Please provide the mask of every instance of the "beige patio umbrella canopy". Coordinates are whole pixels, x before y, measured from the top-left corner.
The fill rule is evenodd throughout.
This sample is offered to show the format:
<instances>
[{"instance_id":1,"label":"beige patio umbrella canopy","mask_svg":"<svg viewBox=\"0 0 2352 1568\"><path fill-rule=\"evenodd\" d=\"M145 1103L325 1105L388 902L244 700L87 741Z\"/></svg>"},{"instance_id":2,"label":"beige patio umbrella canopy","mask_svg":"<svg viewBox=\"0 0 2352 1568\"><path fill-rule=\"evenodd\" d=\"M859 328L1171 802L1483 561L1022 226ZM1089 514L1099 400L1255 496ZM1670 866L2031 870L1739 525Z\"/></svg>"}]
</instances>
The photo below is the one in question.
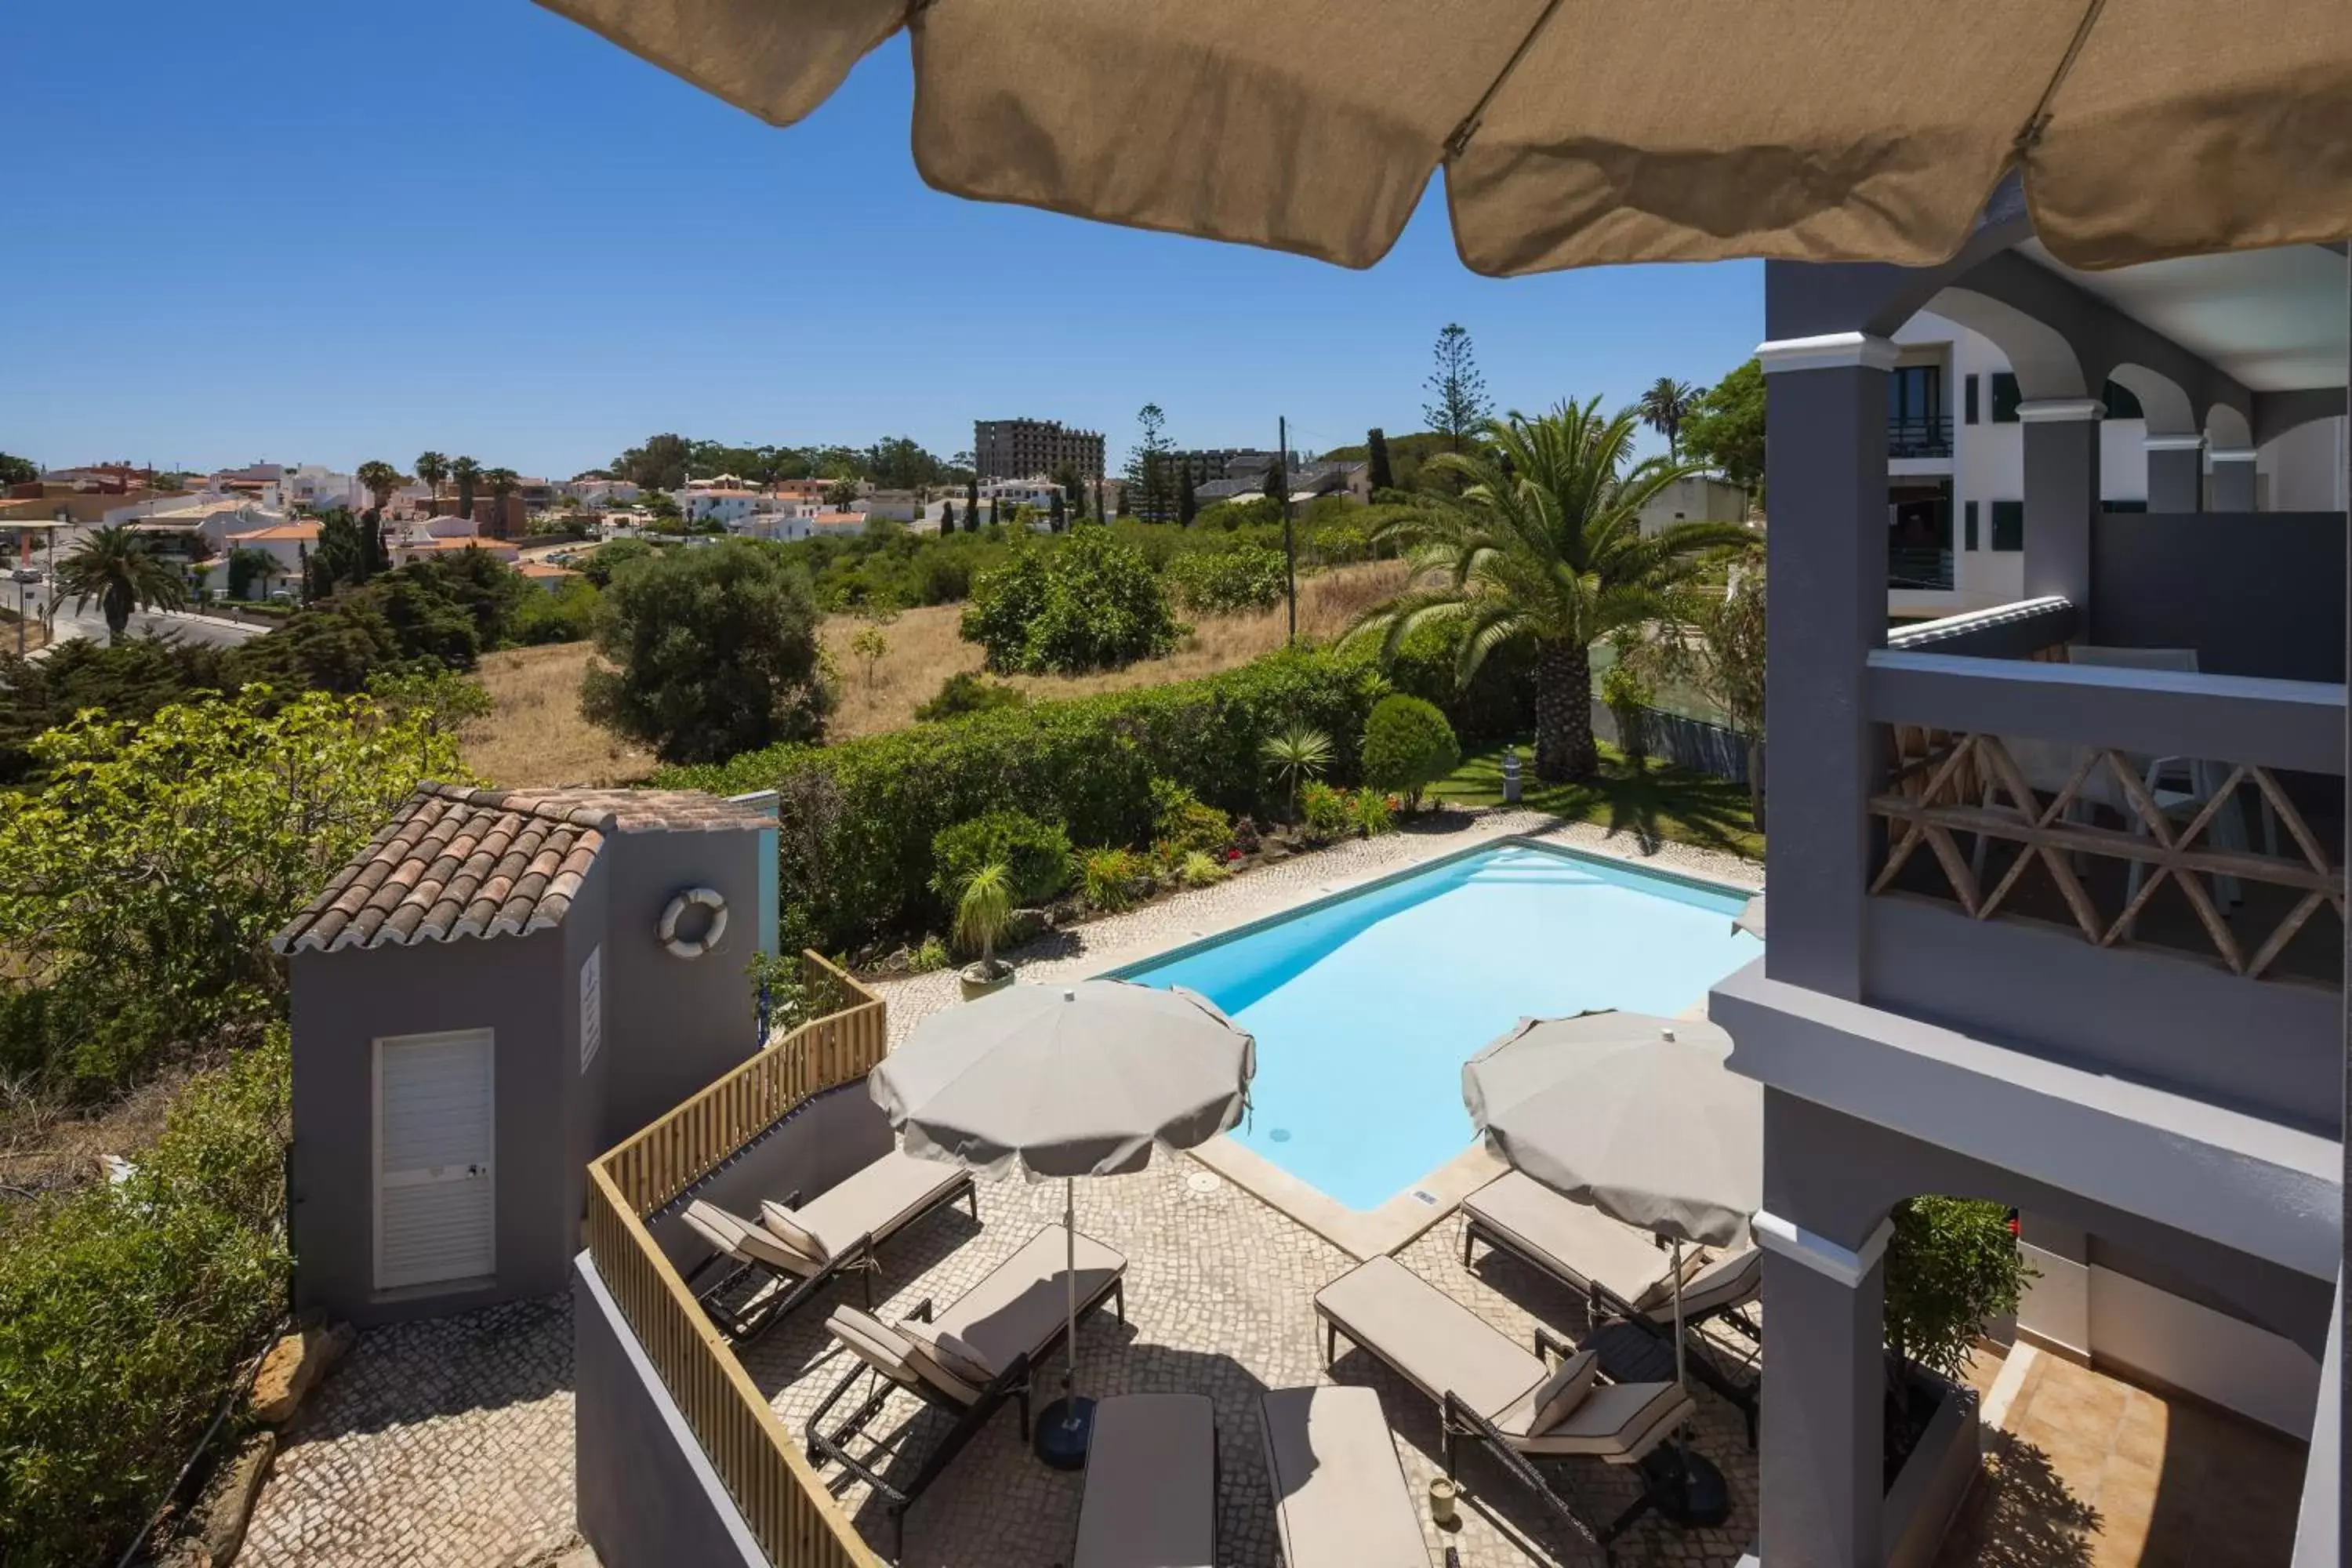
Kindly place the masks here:
<instances>
[{"instance_id":1,"label":"beige patio umbrella canopy","mask_svg":"<svg viewBox=\"0 0 2352 1568\"><path fill-rule=\"evenodd\" d=\"M779 124L806 117L864 55L906 26L917 81L912 151L924 179L945 192L1370 266L1387 252L1442 165L1461 257L1477 271L1504 276L1601 263L1759 257L1932 264L1957 252L2003 174L2018 166L2040 239L2066 263L2104 268L2185 254L2336 239L2352 231L2352 5L2339 0L540 0L728 101Z\"/></svg>"}]
</instances>

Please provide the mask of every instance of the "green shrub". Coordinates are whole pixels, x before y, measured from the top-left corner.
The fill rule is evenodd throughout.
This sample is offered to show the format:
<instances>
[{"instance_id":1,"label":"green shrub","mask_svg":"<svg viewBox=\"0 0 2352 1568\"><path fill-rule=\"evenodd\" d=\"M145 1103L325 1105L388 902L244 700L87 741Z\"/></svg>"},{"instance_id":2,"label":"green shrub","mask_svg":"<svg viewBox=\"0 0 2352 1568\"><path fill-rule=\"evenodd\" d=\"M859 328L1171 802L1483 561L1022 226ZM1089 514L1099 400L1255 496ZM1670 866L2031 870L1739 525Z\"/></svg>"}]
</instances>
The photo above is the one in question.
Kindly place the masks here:
<instances>
[{"instance_id":1,"label":"green shrub","mask_svg":"<svg viewBox=\"0 0 2352 1568\"><path fill-rule=\"evenodd\" d=\"M1279 651L1210 678L971 715L952 724L917 726L823 746L777 746L717 765L666 769L657 777L663 787L701 788L726 795L776 788L782 800L780 888L785 905L802 910L828 952L875 938L939 928L948 910L930 888L933 837L940 829L997 809L1022 809L1062 822L1076 843L1141 845L1153 835L1152 778L1180 782L1208 804L1231 812L1256 812L1266 783L1258 752L1265 736L1296 723L1335 736L1333 773L1351 782L1364 719L1372 700L1364 658L1304 648Z\"/></svg>"},{"instance_id":2,"label":"green shrub","mask_svg":"<svg viewBox=\"0 0 2352 1568\"><path fill-rule=\"evenodd\" d=\"M282 1228L282 1163L289 1125L289 1058L282 1028L267 1041L188 1083L154 1147L136 1155L130 1180L91 1187L22 1219L0 1237L0 1538L12 1566L111 1563L157 1504L246 1361L257 1352L283 1310L289 1261Z\"/></svg>"},{"instance_id":3,"label":"green shrub","mask_svg":"<svg viewBox=\"0 0 2352 1568\"><path fill-rule=\"evenodd\" d=\"M2024 1265L2002 1205L1986 1201L1921 1195L1895 1205L1885 1260L1884 1328L1886 1345L1895 1355L1952 1380L1959 1377L1973 1344L1991 1320L2015 1311L2031 1270Z\"/></svg>"},{"instance_id":4,"label":"green shrub","mask_svg":"<svg viewBox=\"0 0 2352 1568\"><path fill-rule=\"evenodd\" d=\"M1418 809L1423 791L1432 784L1450 774L1460 764L1460 747L1444 714L1432 703L1400 692L1382 698L1369 715L1362 748L1362 775L1368 786L1402 795L1410 808Z\"/></svg>"},{"instance_id":5,"label":"green shrub","mask_svg":"<svg viewBox=\"0 0 2352 1568\"><path fill-rule=\"evenodd\" d=\"M1154 840L1171 843L1179 852L1222 850L1232 839L1232 820L1225 813L1204 804L1188 787L1166 778L1154 778L1150 783Z\"/></svg>"},{"instance_id":6,"label":"green shrub","mask_svg":"<svg viewBox=\"0 0 2352 1568\"><path fill-rule=\"evenodd\" d=\"M819 673L815 607L805 575L775 552L751 541L729 542L647 560L617 574L604 594L595 619L596 650L604 662L591 665L582 685L582 710L593 721L650 747L667 763L715 762L755 747L817 737L834 698Z\"/></svg>"},{"instance_id":7,"label":"green shrub","mask_svg":"<svg viewBox=\"0 0 2352 1568\"><path fill-rule=\"evenodd\" d=\"M987 649L989 668L999 672L1078 673L1122 666L1171 652L1183 630L1172 617L1160 583L1139 551L1113 538L1108 530L1088 528L1018 550L1008 563L981 576L961 622L961 636Z\"/></svg>"},{"instance_id":8,"label":"green shrub","mask_svg":"<svg viewBox=\"0 0 2352 1568\"><path fill-rule=\"evenodd\" d=\"M1300 828L1309 839L1327 842L1349 835L1356 826L1347 795L1320 780L1307 782L1300 791Z\"/></svg>"},{"instance_id":9,"label":"green shrub","mask_svg":"<svg viewBox=\"0 0 2352 1568\"><path fill-rule=\"evenodd\" d=\"M523 602L513 617L509 634L512 641L527 646L581 641L591 635L600 595L594 584L583 576L562 582L555 589L539 591Z\"/></svg>"},{"instance_id":10,"label":"green shrub","mask_svg":"<svg viewBox=\"0 0 2352 1568\"><path fill-rule=\"evenodd\" d=\"M1172 556L1162 574L1180 606L1193 614L1220 615L1270 608L1283 601L1286 588L1286 562L1280 552L1250 544L1223 550L1192 550Z\"/></svg>"},{"instance_id":11,"label":"green shrub","mask_svg":"<svg viewBox=\"0 0 2352 1568\"><path fill-rule=\"evenodd\" d=\"M1535 723L1532 647L1515 642L1492 650L1465 688L1457 681L1458 653L1463 629L1459 623L1425 622L1408 632L1383 668L1396 690L1433 703L1444 713L1457 736L1466 740L1496 740L1527 733Z\"/></svg>"},{"instance_id":12,"label":"green shrub","mask_svg":"<svg viewBox=\"0 0 2352 1568\"><path fill-rule=\"evenodd\" d=\"M1390 797L1377 789L1368 787L1353 793L1347 799L1349 820L1355 832L1366 837L1377 837L1395 829L1394 813Z\"/></svg>"},{"instance_id":13,"label":"green shrub","mask_svg":"<svg viewBox=\"0 0 2352 1568\"><path fill-rule=\"evenodd\" d=\"M933 838L933 890L952 905L975 871L992 863L1005 866L1013 895L1024 907L1042 904L1057 895L1067 883L1072 848L1067 832L1058 824L1044 822L1018 811L1000 809L940 830Z\"/></svg>"},{"instance_id":14,"label":"green shrub","mask_svg":"<svg viewBox=\"0 0 2352 1568\"><path fill-rule=\"evenodd\" d=\"M1606 670L1600 683L1600 694L1616 723L1619 749L1637 765L1647 756L1647 714L1655 699L1655 688L1622 656Z\"/></svg>"},{"instance_id":15,"label":"green shrub","mask_svg":"<svg viewBox=\"0 0 2352 1568\"><path fill-rule=\"evenodd\" d=\"M1193 850L1184 856L1177 873L1186 887L1202 887L1215 884L1228 879L1233 874L1225 862L1204 851Z\"/></svg>"},{"instance_id":16,"label":"green shrub","mask_svg":"<svg viewBox=\"0 0 2352 1568\"><path fill-rule=\"evenodd\" d=\"M940 721L1003 708L1023 706L1027 697L1018 689L1000 682L991 681L975 672L961 671L949 677L933 699L916 709L916 717L922 721Z\"/></svg>"},{"instance_id":17,"label":"green shrub","mask_svg":"<svg viewBox=\"0 0 2352 1568\"><path fill-rule=\"evenodd\" d=\"M1118 912L1133 907L1148 891L1149 868L1143 858L1133 851L1114 847L1083 850L1076 856L1080 898L1091 909L1104 913Z\"/></svg>"},{"instance_id":18,"label":"green shrub","mask_svg":"<svg viewBox=\"0 0 2352 1568\"><path fill-rule=\"evenodd\" d=\"M936 935L927 935L913 954L908 972L917 974L933 973L948 966L951 960L947 943Z\"/></svg>"}]
</instances>

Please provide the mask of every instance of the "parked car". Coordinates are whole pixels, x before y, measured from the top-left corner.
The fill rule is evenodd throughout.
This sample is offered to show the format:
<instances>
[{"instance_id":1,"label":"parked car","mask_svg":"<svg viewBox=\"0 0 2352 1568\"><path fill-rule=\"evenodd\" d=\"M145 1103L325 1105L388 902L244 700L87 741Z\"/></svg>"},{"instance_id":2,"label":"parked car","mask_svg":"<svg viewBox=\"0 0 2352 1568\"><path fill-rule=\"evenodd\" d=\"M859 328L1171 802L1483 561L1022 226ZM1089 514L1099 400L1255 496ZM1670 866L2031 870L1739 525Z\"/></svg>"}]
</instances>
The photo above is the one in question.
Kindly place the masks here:
<instances>
[{"instance_id":1,"label":"parked car","mask_svg":"<svg viewBox=\"0 0 2352 1568\"><path fill-rule=\"evenodd\" d=\"M22 584L38 584L44 580L44 573L39 567L20 566L13 569L11 575L13 581Z\"/></svg>"}]
</instances>

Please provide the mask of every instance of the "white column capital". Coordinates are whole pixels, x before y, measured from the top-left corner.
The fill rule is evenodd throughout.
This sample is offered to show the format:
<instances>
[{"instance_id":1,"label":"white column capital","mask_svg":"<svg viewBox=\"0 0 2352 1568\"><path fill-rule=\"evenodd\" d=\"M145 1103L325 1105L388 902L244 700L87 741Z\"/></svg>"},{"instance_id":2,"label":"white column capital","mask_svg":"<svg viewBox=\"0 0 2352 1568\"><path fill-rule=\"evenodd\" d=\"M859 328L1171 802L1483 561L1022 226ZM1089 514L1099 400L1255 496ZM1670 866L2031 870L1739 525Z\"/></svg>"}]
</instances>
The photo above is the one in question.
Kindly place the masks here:
<instances>
[{"instance_id":1,"label":"white column capital","mask_svg":"<svg viewBox=\"0 0 2352 1568\"><path fill-rule=\"evenodd\" d=\"M1782 372L1859 366L1884 371L1893 368L1898 354L1897 346L1889 339L1855 331L1809 337L1769 341L1759 343L1754 353L1766 374Z\"/></svg>"},{"instance_id":2,"label":"white column capital","mask_svg":"<svg viewBox=\"0 0 2352 1568\"><path fill-rule=\"evenodd\" d=\"M1894 1230L1891 1216L1883 1218L1858 1248L1848 1248L1767 1210L1759 1210L1751 1219L1751 1229L1762 1247L1801 1263L1850 1289L1855 1288L1883 1257Z\"/></svg>"},{"instance_id":3,"label":"white column capital","mask_svg":"<svg viewBox=\"0 0 2352 1568\"><path fill-rule=\"evenodd\" d=\"M2258 451L2252 447L2238 448L2229 448L2215 447L2208 454L2212 462L2252 462L2258 459Z\"/></svg>"},{"instance_id":4,"label":"white column capital","mask_svg":"<svg viewBox=\"0 0 2352 1568\"><path fill-rule=\"evenodd\" d=\"M2186 435L2149 435L2143 438L2144 449L2149 451L2179 450L2184 451L2197 451L2203 447L2206 438L2200 434Z\"/></svg>"},{"instance_id":5,"label":"white column capital","mask_svg":"<svg viewBox=\"0 0 2352 1568\"><path fill-rule=\"evenodd\" d=\"M2064 399L2038 399L2023 401L2017 405L2018 417L2022 424L2092 421L2104 417L2105 409L2103 402L2095 398L2068 398Z\"/></svg>"}]
</instances>

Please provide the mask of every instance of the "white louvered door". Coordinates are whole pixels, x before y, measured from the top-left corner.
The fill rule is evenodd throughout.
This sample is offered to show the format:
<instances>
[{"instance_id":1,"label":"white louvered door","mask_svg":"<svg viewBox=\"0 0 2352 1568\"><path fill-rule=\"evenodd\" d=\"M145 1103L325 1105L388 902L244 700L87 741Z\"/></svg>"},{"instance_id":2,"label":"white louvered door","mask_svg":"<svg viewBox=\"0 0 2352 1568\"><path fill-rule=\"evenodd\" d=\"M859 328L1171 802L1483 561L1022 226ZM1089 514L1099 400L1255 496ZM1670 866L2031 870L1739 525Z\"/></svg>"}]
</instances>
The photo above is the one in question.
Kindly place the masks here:
<instances>
[{"instance_id":1,"label":"white louvered door","mask_svg":"<svg viewBox=\"0 0 2352 1568\"><path fill-rule=\"evenodd\" d=\"M495 1269L493 1152L493 1035L484 1030L383 1038L375 1041L375 1288L380 1290L491 1276Z\"/></svg>"}]
</instances>

